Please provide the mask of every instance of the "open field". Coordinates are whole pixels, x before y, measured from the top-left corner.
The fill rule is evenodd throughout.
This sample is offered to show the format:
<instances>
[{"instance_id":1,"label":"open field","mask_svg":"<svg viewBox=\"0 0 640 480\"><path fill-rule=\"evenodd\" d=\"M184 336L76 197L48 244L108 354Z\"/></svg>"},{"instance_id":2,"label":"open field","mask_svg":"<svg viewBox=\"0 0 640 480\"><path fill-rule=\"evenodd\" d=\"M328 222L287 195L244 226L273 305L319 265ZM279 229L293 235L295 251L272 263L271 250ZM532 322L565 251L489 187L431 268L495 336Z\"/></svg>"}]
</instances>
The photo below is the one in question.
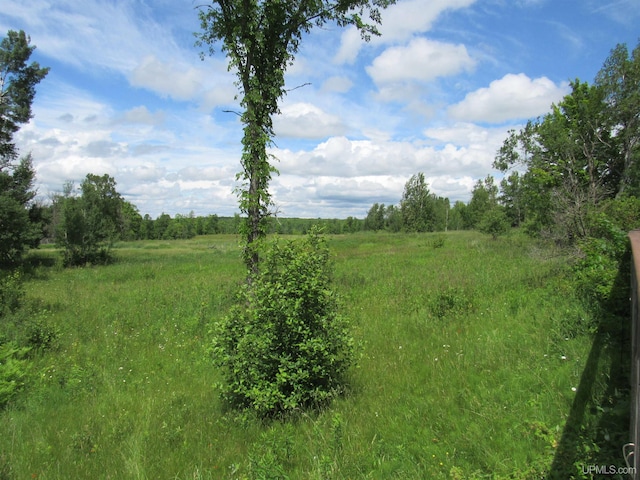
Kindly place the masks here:
<instances>
[{"instance_id":1,"label":"open field","mask_svg":"<svg viewBox=\"0 0 640 480\"><path fill-rule=\"evenodd\" d=\"M224 412L213 386L219 379L208 354L210 325L226 313L243 273L236 237L219 235L172 242L151 241L122 244L115 250L119 261L111 266L62 270L55 266L39 266L26 284L28 302L36 307L42 325L58 334L55 347L35 357L28 387L18 402L0 414L0 478L184 479L287 478L295 479L488 478L581 478L589 464L623 465L619 452L626 435L624 364L627 358L619 332L597 327L600 322L574 294L564 258L516 234L494 241L473 231L423 235L356 234L329 238L335 266L335 283L359 346L359 366L352 371L349 394L321 412L302 412L295 418L263 423L246 414Z\"/></svg>"}]
</instances>

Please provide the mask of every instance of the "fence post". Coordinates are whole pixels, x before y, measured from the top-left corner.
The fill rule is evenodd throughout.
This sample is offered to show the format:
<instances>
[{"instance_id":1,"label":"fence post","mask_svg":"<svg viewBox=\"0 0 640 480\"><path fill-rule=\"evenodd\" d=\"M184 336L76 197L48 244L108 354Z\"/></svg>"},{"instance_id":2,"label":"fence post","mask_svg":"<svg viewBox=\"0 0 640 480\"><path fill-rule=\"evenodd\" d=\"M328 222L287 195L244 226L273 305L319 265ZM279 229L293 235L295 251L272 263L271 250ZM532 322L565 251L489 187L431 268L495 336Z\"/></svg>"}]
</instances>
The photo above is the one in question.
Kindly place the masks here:
<instances>
[{"instance_id":1,"label":"fence post","mask_svg":"<svg viewBox=\"0 0 640 480\"><path fill-rule=\"evenodd\" d=\"M635 230L629 233L632 253L631 270L631 305L632 341L631 350L632 354L631 375L631 420L630 425L631 441L633 448L628 464L632 468L632 479L639 479L640 453L640 310L639 306L640 288L639 275L640 277L640 230Z\"/></svg>"}]
</instances>

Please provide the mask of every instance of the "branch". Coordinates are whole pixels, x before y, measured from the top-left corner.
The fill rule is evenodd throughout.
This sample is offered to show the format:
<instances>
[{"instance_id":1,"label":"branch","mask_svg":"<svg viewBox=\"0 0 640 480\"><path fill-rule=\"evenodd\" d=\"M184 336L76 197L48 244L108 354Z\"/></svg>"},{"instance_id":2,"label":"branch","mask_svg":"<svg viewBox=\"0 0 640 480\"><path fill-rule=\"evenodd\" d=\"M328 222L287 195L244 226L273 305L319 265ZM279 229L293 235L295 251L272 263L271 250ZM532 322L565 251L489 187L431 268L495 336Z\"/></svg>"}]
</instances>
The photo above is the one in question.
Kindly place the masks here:
<instances>
[{"instance_id":1,"label":"branch","mask_svg":"<svg viewBox=\"0 0 640 480\"><path fill-rule=\"evenodd\" d=\"M286 89L285 92L290 92L298 89L303 87L313 85L309 82L307 82L290 89Z\"/></svg>"}]
</instances>

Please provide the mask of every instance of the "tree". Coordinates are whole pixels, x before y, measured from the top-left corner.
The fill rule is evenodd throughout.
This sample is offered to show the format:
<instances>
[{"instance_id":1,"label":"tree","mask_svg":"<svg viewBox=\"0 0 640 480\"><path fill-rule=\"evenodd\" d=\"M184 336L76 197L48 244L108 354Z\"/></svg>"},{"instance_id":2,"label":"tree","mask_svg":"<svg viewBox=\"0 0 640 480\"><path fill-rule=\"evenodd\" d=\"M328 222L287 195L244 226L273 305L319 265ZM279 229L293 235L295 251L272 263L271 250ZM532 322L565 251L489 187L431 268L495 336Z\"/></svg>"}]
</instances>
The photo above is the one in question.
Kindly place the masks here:
<instances>
[{"instance_id":1,"label":"tree","mask_svg":"<svg viewBox=\"0 0 640 480\"><path fill-rule=\"evenodd\" d=\"M552 105L551 112L535 122L529 122L525 128L518 133L512 132L501 148L493 166L505 172L515 164L527 169L522 179L522 192L528 224L539 231L547 229L567 238L588 236L587 216L590 210L604 199L616 194L620 184L620 156L616 154L613 137L615 130L605 109L603 89L577 80L571 83L572 92L556 105Z\"/></svg>"},{"instance_id":2,"label":"tree","mask_svg":"<svg viewBox=\"0 0 640 480\"><path fill-rule=\"evenodd\" d=\"M24 156L17 164L18 153L13 137L23 123L27 123L32 117L31 105L35 95L35 87L46 75L49 69L40 67L37 62L27 63L35 47L29 45L30 39L23 31L17 32L10 30L5 38L0 41L0 266L9 266L19 262L26 248L36 248L43 236L43 209L34 202L36 192L34 188L35 173L31 155Z\"/></svg>"},{"instance_id":3,"label":"tree","mask_svg":"<svg viewBox=\"0 0 640 480\"><path fill-rule=\"evenodd\" d=\"M142 238L143 234L142 227L143 223L143 219L136 206L127 201L123 201L121 208L121 232L120 239L125 240L137 240Z\"/></svg>"},{"instance_id":4,"label":"tree","mask_svg":"<svg viewBox=\"0 0 640 480\"><path fill-rule=\"evenodd\" d=\"M395 0L299 0L277 1L253 0L212 0L211 4L200 8L201 31L198 35L199 45L208 45L210 55L218 43L229 58L229 68L235 70L238 80L237 84L240 91L240 105L244 110L240 117L244 125L241 162L242 170L237 176L244 182L239 192L241 212L246 215L242 227L244 242L244 257L250 276L257 274L259 262L259 243L266 235L272 201L268 186L272 174L277 172L271 163L267 150L274 136L272 117L279 112L278 101L286 94L284 73L297 54L303 34L308 33L314 26L321 27L330 21L340 26L354 25L362 32L363 39L379 33L374 25L380 22L380 9L392 4ZM363 19L367 14L373 24L368 24Z\"/></svg>"},{"instance_id":5,"label":"tree","mask_svg":"<svg viewBox=\"0 0 640 480\"><path fill-rule=\"evenodd\" d=\"M472 191L472 197L467 207L466 212L467 228L477 228L480 224L483 217L486 213L497 207L497 201L498 187L494 184L494 179L491 175L487 175L486 179L477 181Z\"/></svg>"},{"instance_id":6,"label":"tree","mask_svg":"<svg viewBox=\"0 0 640 480\"><path fill-rule=\"evenodd\" d=\"M383 229L385 222L385 208L384 204L375 203L370 209L365 220L365 230L377 231Z\"/></svg>"},{"instance_id":7,"label":"tree","mask_svg":"<svg viewBox=\"0 0 640 480\"><path fill-rule=\"evenodd\" d=\"M394 233L400 232L402 228L402 215L400 210L397 206L389 205L386 209L384 213L384 225L387 230Z\"/></svg>"},{"instance_id":8,"label":"tree","mask_svg":"<svg viewBox=\"0 0 640 480\"><path fill-rule=\"evenodd\" d=\"M18 154L13 138L14 134L18 131L21 125L27 123L32 117L31 105L35 96L35 87L47 74L50 68L41 68L37 62L27 63L36 46L30 46L30 38L22 31L9 30L6 37L0 43L0 170L5 169L9 163L17 158Z\"/></svg>"},{"instance_id":9,"label":"tree","mask_svg":"<svg viewBox=\"0 0 640 480\"><path fill-rule=\"evenodd\" d=\"M620 182L616 192L618 196L622 195L630 188L635 188L634 193L640 193L640 188L638 184L638 163L640 163L640 101L640 42L629 56L626 44L619 44L611 52L595 79L595 85L603 90L605 97L605 111L614 129L613 135L615 140L619 161L618 165Z\"/></svg>"},{"instance_id":10,"label":"tree","mask_svg":"<svg viewBox=\"0 0 640 480\"><path fill-rule=\"evenodd\" d=\"M403 226L406 231L413 232L422 232L433 231L435 226L435 214L433 196L430 192L423 173L421 172L412 176L405 185L400 207L402 215Z\"/></svg>"},{"instance_id":11,"label":"tree","mask_svg":"<svg viewBox=\"0 0 640 480\"><path fill-rule=\"evenodd\" d=\"M19 263L25 250L37 247L43 236L44 223L43 218L43 210L38 204L33 202L36 193L33 187L35 175L30 154L21 159L20 163L14 167L12 172L0 170L0 267L10 267Z\"/></svg>"},{"instance_id":12,"label":"tree","mask_svg":"<svg viewBox=\"0 0 640 480\"><path fill-rule=\"evenodd\" d=\"M124 224L122 211L125 202L116 190L116 183L114 179L106 174L102 176L88 174L81 184L80 189L81 196L73 195L72 184L66 184L64 195L60 198L59 203L61 210L61 221L56 233L56 240L59 245L64 248L64 262L67 266L91 263L105 263L111 260L110 250L114 242L122 236Z\"/></svg>"},{"instance_id":13,"label":"tree","mask_svg":"<svg viewBox=\"0 0 640 480\"><path fill-rule=\"evenodd\" d=\"M502 179L500 185L500 195L498 198L500 204L504 206L506 215L512 226L516 227L521 225L524 219L523 184L523 180L518 171L513 171L509 176Z\"/></svg>"},{"instance_id":14,"label":"tree","mask_svg":"<svg viewBox=\"0 0 640 480\"><path fill-rule=\"evenodd\" d=\"M508 218L503 207L497 205L492 208L484 212L477 226L478 230L483 233L490 234L495 241L499 235L503 235L509 231L510 226Z\"/></svg>"},{"instance_id":15,"label":"tree","mask_svg":"<svg viewBox=\"0 0 640 480\"><path fill-rule=\"evenodd\" d=\"M466 222L467 212L468 206L462 200L457 200L454 204L452 208L450 209L448 225L449 229L454 230L461 230L465 228Z\"/></svg>"}]
</instances>

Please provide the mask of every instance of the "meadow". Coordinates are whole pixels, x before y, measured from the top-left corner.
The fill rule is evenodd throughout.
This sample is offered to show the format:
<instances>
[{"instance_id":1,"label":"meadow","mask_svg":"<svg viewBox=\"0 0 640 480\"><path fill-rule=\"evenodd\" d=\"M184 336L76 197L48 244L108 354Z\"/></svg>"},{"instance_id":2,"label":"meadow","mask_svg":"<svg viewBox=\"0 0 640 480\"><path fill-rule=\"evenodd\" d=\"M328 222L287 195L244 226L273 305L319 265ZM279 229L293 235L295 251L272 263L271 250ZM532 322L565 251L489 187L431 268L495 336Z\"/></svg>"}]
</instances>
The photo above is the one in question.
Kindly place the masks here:
<instances>
[{"instance_id":1,"label":"meadow","mask_svg":"<svg viewBox=\"0 0 640 480\"><path fill-rule=\"evenodd\" d=\"M35 253L41 261L27 276L26 301L41 328L53 338L49 348L33 355L27 385L16 401L0 413L0 479L345 479L588 478L588 465L624 465L620 452L628 429L625 329L610 328L574 291L566 255L516 233L495 240L474 231L434 234L358 234L330 236L335 286L341 297L342 312L350 319L358 348L358 363L351 369L347 394L323 409L306 411L285 419L259 420L249 413L225 410L214 387L220 378L210 358L211 325L227 313L244 272L235 235L202 236L183 241L141 241L116 245L117 262L109 266L61 269L53 249Z\"/></svg>"}]
</instances>

